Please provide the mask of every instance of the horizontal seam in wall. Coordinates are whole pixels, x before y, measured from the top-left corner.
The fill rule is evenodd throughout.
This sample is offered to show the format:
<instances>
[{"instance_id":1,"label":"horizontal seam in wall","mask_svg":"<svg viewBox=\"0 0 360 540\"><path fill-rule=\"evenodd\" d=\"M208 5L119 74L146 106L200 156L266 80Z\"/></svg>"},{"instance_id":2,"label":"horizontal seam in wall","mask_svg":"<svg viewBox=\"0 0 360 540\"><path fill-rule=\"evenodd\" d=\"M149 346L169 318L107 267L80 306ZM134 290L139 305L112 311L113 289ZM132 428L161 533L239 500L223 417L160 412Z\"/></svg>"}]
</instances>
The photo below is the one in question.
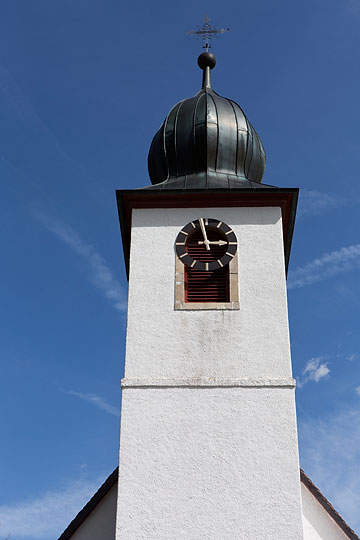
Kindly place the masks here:
<instances>
[{"instance_id":1,"label":"horizontal seam in wall","mask_svg":"<svg viewBox=\"0 0 360 540\"><path fill-rule=\"evenodd\" d=\"M244 387L248 388L257 387L272 387L295 388L296 384L294 379L290 377L286 378L215 378L198 377L194 378L123 378L121 382L122 388L157 387L195 387L202 388L225 387Z\"/></svg>"}]
</instances>

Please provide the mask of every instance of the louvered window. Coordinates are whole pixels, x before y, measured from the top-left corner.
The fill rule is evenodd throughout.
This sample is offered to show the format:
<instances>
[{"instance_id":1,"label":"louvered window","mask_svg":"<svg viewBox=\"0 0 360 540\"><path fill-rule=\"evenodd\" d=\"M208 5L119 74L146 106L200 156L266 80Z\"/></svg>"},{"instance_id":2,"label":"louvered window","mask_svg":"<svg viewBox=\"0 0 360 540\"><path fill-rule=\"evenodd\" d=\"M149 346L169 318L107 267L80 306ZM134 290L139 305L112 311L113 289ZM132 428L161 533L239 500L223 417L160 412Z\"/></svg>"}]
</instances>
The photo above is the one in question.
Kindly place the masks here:
<instances>
[{"instance_id":1,"label":"louvered window","mask_svg":"<svg viewBox=\"0 0 360 540\"><path fill-rule=\"evenodd\" d=\"M185 288L185 302L213 303L214 302L229 302L229 264L222 268L212 271L200 271L187 266L185 268L185 278L184 282ZM200 243L203 239L201 231L196 231L189 239L186 245L186 250L193 259L204 262L210 262L218 260L223 256L226 251L226 246L216 245L211 245L211 250L206 250L205 245ZM217 230L208 230L208 239L213 242L224 238Z\"/></svg>"}]
</instances>

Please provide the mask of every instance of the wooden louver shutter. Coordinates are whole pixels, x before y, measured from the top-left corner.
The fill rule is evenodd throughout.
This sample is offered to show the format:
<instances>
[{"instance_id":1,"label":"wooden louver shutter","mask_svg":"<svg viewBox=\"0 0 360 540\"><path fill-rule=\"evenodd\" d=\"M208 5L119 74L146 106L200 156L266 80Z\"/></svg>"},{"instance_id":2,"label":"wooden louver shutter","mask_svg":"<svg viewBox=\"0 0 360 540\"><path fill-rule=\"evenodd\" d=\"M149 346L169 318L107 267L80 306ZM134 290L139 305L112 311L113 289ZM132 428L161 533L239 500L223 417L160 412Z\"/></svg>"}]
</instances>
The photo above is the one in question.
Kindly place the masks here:
<instances>
[{"instance_id":1,"label":"wooden louver shutter","mask_svg":"<svg viewBox=\"0 0 360 540\"><path fill-rule=\"evenodd\" d=\"M185 302L200 302L204 303L215 302L229 302L229 264L222 268L212 271L200 271L188 266L185 267ZM199 245L197 240L202 240L202 234L197 232L188 241L186 247L188 254L195 260L206 262L211 262L220 259L226 250L223 246L212 245L210 251L206 250L204 245ZM208 236L209 240L218 240L220 237L218 231L209 231Z\"/></svg>"}]
</instances>

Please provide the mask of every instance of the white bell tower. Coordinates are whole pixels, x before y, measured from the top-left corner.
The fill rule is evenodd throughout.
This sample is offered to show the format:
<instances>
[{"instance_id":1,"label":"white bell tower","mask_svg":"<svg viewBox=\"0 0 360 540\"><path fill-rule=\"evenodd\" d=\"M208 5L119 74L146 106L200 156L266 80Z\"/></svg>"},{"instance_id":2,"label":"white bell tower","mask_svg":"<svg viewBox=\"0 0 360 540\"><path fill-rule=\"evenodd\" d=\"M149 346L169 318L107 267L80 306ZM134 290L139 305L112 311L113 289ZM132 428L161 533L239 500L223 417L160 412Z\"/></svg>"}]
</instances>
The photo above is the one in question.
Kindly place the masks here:
<instances>
[{"instance_id":1,"label":"white bell tower","mask_svg":"<svg viewBox=\"0 0 360 540\"><path fill-rule=\"evenodd\" d=\"M280 189L261 184L265 158L260 140L239 106L215 93L210 87L210 70L215 64L214 56L207 52L199 57L199 65L204 71L203 88L196 96L174 106L154 139L149 156L149 171L153 186L139 190L121 190L117 194L125 256L129 272L129 299L125 370L122 399L117 526L116 540L303 540L297 436L294 394L295 386L291 371L286 290L286 275L297 201L297 189Z\"/></svg>"}]
</instances>

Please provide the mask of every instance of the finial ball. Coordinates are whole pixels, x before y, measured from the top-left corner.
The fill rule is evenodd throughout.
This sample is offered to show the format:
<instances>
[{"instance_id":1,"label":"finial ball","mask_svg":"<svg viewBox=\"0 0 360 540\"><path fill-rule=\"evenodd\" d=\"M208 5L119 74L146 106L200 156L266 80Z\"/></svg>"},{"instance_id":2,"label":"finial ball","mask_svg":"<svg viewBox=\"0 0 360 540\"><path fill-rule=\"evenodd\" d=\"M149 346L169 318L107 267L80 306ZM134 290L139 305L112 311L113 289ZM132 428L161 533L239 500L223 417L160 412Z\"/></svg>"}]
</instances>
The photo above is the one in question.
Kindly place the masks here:
<instances>
[{"instance_id":1,"label":"finial ball","mask_svg":"<svg viewBox=\"0 0 360 540\"><path fill-rule=\"evenodd\" d=\"M198 58L198 64L200 68L204 70L207 66L211 69L215 68L216 62L216 57L211 53L207 51L207 52L202 53Z\"/></svg>"}]
</instances>

